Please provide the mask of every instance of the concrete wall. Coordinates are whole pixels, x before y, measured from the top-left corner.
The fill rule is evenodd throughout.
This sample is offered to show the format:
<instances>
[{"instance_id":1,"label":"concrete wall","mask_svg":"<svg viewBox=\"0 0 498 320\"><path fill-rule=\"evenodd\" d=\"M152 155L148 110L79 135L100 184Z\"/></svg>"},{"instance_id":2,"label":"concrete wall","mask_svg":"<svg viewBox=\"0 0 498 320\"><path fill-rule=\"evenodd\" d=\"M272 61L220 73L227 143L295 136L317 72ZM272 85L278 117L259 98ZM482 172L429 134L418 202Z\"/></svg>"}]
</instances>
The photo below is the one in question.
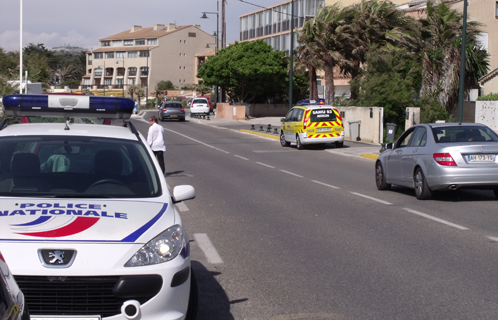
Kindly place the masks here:
<instances>
[{"instance_id":1,"label":"concrete wall","mask_svg":"<svg viewBox=\"0 0 498 320\"><path fill-rule=\"evenodd\" d=\"M285 117L285 116L289 110L289 104L250 104L248 111L248 116L253 117L263 117L268 116L277 117L282 116L280 117Z\"/></svg>"},{"instance_id":2,"label":"concrete wall","mask_svg":"<svg viewBox=\"0 0 498 320\"><path fill-rule=\"evenodd\" d=\"M476 101L475 116L475 122L484 124L488 126L493 130L498 131L498 101Z\"/></svg>"},{"instance_id":3,"label":"concrete wall","mask_svg":"<svg viewBox=\"0 0 498 320\"><path fill-rule=\"evenodd\" d=\"M351 137L350 134L356 132L355 127L359 125L359 133L360 141L372 143L380 143L383 139L383 108L379 107L351 107L336 107L343 118L343 124L345 131L345 140L358 141L357 137Z\"/></svg>"},{"instance_id":4,"label":"concrete wall","mask_svg":"<svg viewBox=\"0 0 498 320\"><path fill-rule=\"evenodd\" d=\"M246 118L246 106L242 105L231 105L228 103L219 103L217 104L216 113L216 118L234 119L237 120L245 120Z\"/></svg>"}]
</instances>

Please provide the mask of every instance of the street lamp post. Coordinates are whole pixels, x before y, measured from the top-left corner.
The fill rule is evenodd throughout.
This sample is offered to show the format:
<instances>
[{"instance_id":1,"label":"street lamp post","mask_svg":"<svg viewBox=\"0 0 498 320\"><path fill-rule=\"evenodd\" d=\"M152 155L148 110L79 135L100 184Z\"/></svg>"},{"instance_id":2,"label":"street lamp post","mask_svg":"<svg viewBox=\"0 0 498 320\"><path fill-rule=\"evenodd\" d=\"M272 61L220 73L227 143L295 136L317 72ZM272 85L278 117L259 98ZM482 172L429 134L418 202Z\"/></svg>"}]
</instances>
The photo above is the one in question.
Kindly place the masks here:
<instances>
[{"instance_id":1,"label":"street lamp post","mask_svg":"<svg viewBox=\"0 0 498 320\"><path fill-rule=\"evenodd\" d=\"M466 54L466 40L467 18L467 0L464 0L463 19L462 37L461 58L461 63L459 87L458 113L458 121L462 123L463 117L463 111L464 89L465 66Z\"/></svg>"},{"instance_id":2,"label":"street lamp post","mask_svg":"<svg viewBox=\"0 0 498 320\"><path fill-rule=\"evenodd\" d=\"M147 62L146 79L146 87L145 104L146 109L148 106L148 93L149 75L149 65L148 61L149 61L150 50L151 49L147 48Z\"/></svg>"},{"instance_id":3,"label":"street lamp post","mask_svg":"<svg viewBox=\"0 0 498 320\"><path fill-rule=\"evenodd\" d=\"M20 52L19 50L20 58L20 67L19 86L19 93L22 94L23 73L23 46L22 48L23 42L23 0L20 0Z\"/></svg>"},{"instance_id":4,"label":"street lamp post","mask_svg":"<svg viewBox=\"0 0 498 320\"><path fill-rule=\"evenodd\" d=\"M206 19L208 18L206 14L216 14L217 18L217 22L216 39L215 56L217 52L219 45L219 37L218 39L219 33L219 1L217 1L217 12L203 12L203 14L201 17L201 19ZM218 103L218 93L219 89L217 84L215 90L215 102Z\"/></svg>"},{"instance_id":5,"label":"street lamp post","mask_svg":"<svg viewBox=\"0 0 498 320\"><path fill-rule=\"evenodd\" d=\"M293 106L293 62L294 40L294 0L291 0L291 21L290 44L290 56L289 77L289 108L290 110Z\"/></svg>"}]
</instances>

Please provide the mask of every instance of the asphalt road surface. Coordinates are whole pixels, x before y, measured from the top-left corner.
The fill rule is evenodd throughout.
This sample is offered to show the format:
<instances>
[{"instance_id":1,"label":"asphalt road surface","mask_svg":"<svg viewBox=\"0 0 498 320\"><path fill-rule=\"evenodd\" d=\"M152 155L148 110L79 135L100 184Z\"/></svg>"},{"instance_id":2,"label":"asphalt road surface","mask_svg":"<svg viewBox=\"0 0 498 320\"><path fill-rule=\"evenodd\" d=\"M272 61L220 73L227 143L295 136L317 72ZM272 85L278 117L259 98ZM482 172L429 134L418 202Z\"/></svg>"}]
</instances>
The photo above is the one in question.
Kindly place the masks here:
<instances>
[{"instance_id":1,"label":"asphalt road surface","mask_svg":"<svg viewBox=\"0 0 498 320\"><path fill-rule=\"evenodd\" d=\"M498 319L498 218L497 201L491 191L463 191L437 194L431 201L418 201L412 190L395 186L391 191L377 191L374 178L374 160L352 155L347 151L362 145L346 141L344 150L329 146L298 150L294 147L282 148L277 140L211 125L187 117L187 122L163 122L167 135L166 167L168 185L190 184L196 188L197 197L178 206L191 241L193 265L199 288L199 319L261 319L284 320L307 319ZM145 136L148 123L135 117L133 121Z\"/></svg>"}]
</instances>

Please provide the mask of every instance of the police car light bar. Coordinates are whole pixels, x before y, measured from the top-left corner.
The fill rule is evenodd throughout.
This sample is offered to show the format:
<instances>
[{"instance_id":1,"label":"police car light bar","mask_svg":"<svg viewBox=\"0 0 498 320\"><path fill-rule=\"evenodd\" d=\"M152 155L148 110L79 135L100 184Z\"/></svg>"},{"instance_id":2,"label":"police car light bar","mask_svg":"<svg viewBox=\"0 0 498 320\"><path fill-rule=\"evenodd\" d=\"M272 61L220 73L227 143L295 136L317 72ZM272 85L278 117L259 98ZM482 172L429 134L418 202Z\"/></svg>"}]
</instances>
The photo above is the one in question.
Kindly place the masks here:
<instances>
[{"instance_id":1,"label":"police car light bar","mask_svg":"<svg viewBox=\"0 0 498 320\"><path fill-rule=\"evenodd\" d=\"M106 97L73 95L24 95L17 94L4 96L2 100L7 116L31 116L54 117L94 117L108 119L126 119L130 118L134 108L135 103L132 99L119 97Z\"/></svg>"}]
</instances>

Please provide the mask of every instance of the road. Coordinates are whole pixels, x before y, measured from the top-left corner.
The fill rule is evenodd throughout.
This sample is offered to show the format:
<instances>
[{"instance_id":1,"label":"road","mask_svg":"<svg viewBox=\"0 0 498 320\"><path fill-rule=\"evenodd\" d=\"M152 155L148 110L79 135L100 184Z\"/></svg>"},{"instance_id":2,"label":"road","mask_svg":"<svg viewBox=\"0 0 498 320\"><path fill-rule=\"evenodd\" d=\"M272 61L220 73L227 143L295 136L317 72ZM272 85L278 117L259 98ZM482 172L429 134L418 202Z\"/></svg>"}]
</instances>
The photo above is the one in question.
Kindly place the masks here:
<instances>
[{"instance_id":1,"label":"road","mask_svg":"<svg viewBox=\"0 0 498 320\"><path fill-rule=\"evenodd\" d=\"M495 197L491 191L466 191L438 194L431 201L420 201L415 198L412 190L394 187L392 191L379 191L375 188L373 159L343 155L360 144L347 142L343 153L332 146L299 151L294 147L282 148L277 140L203 124L192 118L183 123L173 122L161 123L167 131L166 165L168 185L191 184L196 188L197 198L179 206L192 246L193 268L197 275L200 302L198 319L265 319L280 320L309 319L495 319L498 315L498 284L496 280L498 260L498 220ZM133 120L144 135L149 125L144 121Z\"/></svg>"}]
</instances>

